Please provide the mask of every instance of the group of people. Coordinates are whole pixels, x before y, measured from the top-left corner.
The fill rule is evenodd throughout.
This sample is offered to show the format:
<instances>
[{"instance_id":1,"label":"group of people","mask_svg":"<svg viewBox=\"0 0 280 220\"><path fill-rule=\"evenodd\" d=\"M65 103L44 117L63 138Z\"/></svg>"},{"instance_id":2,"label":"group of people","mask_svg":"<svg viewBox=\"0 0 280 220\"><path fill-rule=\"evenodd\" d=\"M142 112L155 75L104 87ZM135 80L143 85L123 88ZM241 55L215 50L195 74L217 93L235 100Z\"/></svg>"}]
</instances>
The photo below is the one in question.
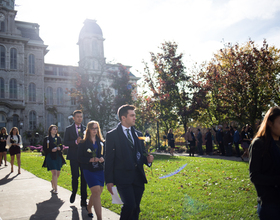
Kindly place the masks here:
<instances>
[{"instance_id":1,"label":"group of people","mask_svg":"<svg viewBox=\"0 0 280 220\"><path fill-rule=\"evenodd\" d=\"M216 140L219 147L219 152L224 156L233 156L233 152L232 149L233 145L235 146L236 156L244 160L244 157L249 157L249 153L248 149L253 137L253 132L252 128L248 125L244 126L241 131L241 134L238 132L237 127L226 127L224 131L222 125L219 125L217 131L214 127L213 129L216 133ZM189 149L189 156L194 156L196 146L199 155L203 155L204 153L202 146L203 142L203 136L200 129L197 129L197 135L195 135L192 129L188 128L184 136L186 142ZM204 140L206 145L206 155L212 155L213 151L214 137L211 132L211 129L207 129ZM172 129L169 129L167 137L168 144L171 148L170 154L174 156L175 142L175 138ZM241 156L239 147L240 143L243 150L244 148L244 152Z\"/></svg>"},{"instance_id":2,"label":"group of people","mask_svg":"<svg viewBox=\"0 0 280 220\"><path fill-rule=\"evenodd\" d=\"M2 161L4 157L5 166L7 166L7 151L8 149L11 157L11 172L13 172L14 163L15 155L17 159L18 169L18 174L21 174L21 157L20 159L21 148L23 147L22 143L22 139L17 127L13 127L10 131L8 135L7 130L5 127L2 127L0 134L0 166L2 165Z\"/></svg>"},{"instance_id":3,"label":"group of people","mask_svg":"<svg viewBox=\"0 0 280 220\"><path fill-rule=\"evenodd\" d=\"M123 203L120 219L138 219L140 211L140 203L144 190L144 185L147 181L143 166L145 164L150 167L153 161L153 156L145 152L144 141L138 137L144 136L134 128L136 118L135 111L135 107L131 105L123 105L118 110L118 114L120 121L116 128L107 133L105 142L98 121L89 121L86 127L82 124L83 118L83 113L79 110L74 111L73 116L74 123L65 129L64 144L69 146L66 160L70 160L70 164L72 177L72 193L70 197L70 202L74 203L78 188L79 176L81 181L81 206L86 207L89 217L93 217L92 208L93 206L98 220L102 219L101 194L106 181L107 190L113 195L113 186L116 185L119 194ZM57 194L57 182L61 168L65 162L61 150L62 141L58 134L57 125L50 125L48 132L48 136L45 137L43 144L45 155L43 166L52 172L52 192ZM88 203L87 202L87 184L91 192Z\"/></svg>"}]
</instances>

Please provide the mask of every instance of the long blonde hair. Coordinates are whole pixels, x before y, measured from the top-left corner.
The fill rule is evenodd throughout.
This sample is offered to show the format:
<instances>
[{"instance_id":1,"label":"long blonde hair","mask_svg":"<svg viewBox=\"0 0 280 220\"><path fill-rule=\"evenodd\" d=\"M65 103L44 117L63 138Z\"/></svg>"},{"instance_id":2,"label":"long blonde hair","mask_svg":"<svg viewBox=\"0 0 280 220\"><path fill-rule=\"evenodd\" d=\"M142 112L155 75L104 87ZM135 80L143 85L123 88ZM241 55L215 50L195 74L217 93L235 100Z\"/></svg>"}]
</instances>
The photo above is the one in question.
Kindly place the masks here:
<instances>
[{"instance_id":1,"label":"long blonde hair","mask_svg":"<svg viewBox=\"0 0 280 220\"><path fill-rule=\"evenodd\" d=\"M88 139L89 140L91 141L90 130L92 127L93 129L93 125L96 124L97 124L98 129L97 133L97 137L103 142L105 141L102 135L100 127L98 122L93 120L89 122L88 123L86 128L86 132L83 141L84 139L84 141Z\"/></svg>"},{"instance_id":2,"label":"long blonde hair","mask_svg":"<svg viewBox=\"0 0 280 220\"><path fill-rule=\"evenodd\" d=\"M7 132L7 131L6 127L2 127L1 130L1 134L8 135ZM5 133L2 132L4 129Z\"/></svg>"}]
</instances>

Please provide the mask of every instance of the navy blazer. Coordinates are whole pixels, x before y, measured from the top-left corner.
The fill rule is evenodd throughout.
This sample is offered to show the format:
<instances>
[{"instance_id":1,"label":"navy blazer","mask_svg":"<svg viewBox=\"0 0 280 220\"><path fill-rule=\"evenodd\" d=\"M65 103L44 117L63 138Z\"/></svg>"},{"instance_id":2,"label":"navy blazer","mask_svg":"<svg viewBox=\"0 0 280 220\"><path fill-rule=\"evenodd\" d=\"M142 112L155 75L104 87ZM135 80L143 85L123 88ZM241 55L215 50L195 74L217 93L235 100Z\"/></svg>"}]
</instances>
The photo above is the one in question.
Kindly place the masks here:
<instances>
[{"instance_id":1,"label":"navy blazer","mask_svg":"<svg viewBox=\"0 0 280 220\"><path fill-rule=\"evenodd\" d=\"M144 145L144 141L140 141L137 136L143 136L142 133L136 130L132 126L131 131L134 141L134 147L135 152L133 152L134 157L131 157L130 151L132 151L128 140L124 133L120 122L117 127L107 133L106 138L105 166L105 179L106 183L123 184L131 184L137 179L141 185L148 182L147 181L143 167L143 163L144 164L148 165L146 156L144 156L145 150ZM135 175L141 175L136 177Z\"/></svg>"},{"instance_id":2,"label":"navy blazer","mask_svg":"<svg viewBox=\"0 0 280 220\"><path fill-rule=\"evenodd\" d=\"M76 130L75 123L73 123L73 124L67 127L65 132L64 139L64 145L69 147L66 160L73 160L78 161L78 146L75 141L77 140L78 136ZM81 132L83 133L86 129L86 127L85 126L81 124Z\"/></svg>"},{"instance_id":3,"label":"navy blazer","mask_svg":"<svg viewBox=\"0 0 280 220\"><path fill-rule=\"evenodd\" d=\"M88 161L92 158L93 158L93 153L90 153L93 152L94 151L93 144L89 139L86 140L78 145L78 160L81 164L81 168L84 169L86 169L92 172L103 170L104 170L104 162L102 163L97 162L98 167L94 168L92 164L93 163ZM96 140L96 142L98 146L95 157L100 158L100 157L104 157L105 151L105 144L103 141L101 145L101 141L98 137ZM92 152L87 152L89 148L91 151ZM103 147L102 145L103 143Z\"/></svg>"}]
</instances>

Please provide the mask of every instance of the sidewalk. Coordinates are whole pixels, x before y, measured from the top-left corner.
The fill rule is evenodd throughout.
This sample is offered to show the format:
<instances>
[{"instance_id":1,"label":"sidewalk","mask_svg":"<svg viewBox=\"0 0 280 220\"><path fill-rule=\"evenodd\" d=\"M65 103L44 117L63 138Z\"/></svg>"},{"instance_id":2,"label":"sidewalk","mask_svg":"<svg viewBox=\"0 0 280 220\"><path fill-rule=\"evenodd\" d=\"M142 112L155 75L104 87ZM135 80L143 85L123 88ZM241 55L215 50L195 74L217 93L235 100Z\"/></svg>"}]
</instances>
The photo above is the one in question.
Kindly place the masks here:
<instances>
[{"instance_id":1,"label":"sidewalk","mask_svg":"<svg viewBox=\"0 0 280 220\"><path fill-rule=\"evenodd\" d=\"M17 166L14 166L14 172L10 174L11 167L9 162L6 168L3 163L0 169L0 220L28 220L26 219L34 220L38 219L39 220L79 220L83 219L87 220L92 219L87 216L86 208L81 208L80 203L80 196L76 195L75 203L71 204L69 200L71 192L61 187L58 187L58 195L50 193L51 188L51 184L50 182L37 177L29 172L21 169L21 174L17 175ZM114 220L119 219L119 215L107 209L102 208L102 215L104 220ZM93 208L93 209L94 219L97 219Z\"/></svg>"},{"instance_id":2,"label":"sidewalk","mask_svg":"<svg viewBox=\"0 0 280 220\"><path fill-rule=\"evenodd\" d=\"M194 154L194 157L199 157L212 159L216 159L229 160L233 161L248 162L249 160L248 158L244 158L244 161L242 161L240 157L230 156L211 155L202 155ZM189 157L189 153L182 153L174 152L174 156L184 156ZM170 156L170 153L157 152L153 152L152 154L157 155L166 155Z\"/></svg>"}]
</instances>

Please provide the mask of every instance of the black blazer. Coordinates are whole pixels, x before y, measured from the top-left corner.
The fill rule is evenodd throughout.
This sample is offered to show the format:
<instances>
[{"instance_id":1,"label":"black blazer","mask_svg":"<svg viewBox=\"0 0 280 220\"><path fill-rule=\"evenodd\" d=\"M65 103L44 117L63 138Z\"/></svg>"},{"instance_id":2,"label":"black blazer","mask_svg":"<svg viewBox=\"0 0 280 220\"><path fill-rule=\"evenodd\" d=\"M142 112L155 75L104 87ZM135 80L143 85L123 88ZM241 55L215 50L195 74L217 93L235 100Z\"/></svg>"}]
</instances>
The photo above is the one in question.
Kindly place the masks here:
<instances>
[{"instance_id":1,"label":"black blazer","mask_svg":"<svg viewBox=\"0 0 280 220\"><path fill-rule=\"evenodd\" d=\"M135 157L131 157L131 153L132 149L129 144L129 142L122 129L121 123L120 122L116 128L107 133L106 138L105 166L105 179L106 183L123 184L131 184L137 179L141 185L148 182L147 181L143 167L143 163L144 164L148 165L147 161L147 157L143 155L145 151L144 145L144 141L140 141L137 136L142 136L142 133L136 130L132 126L131 130L132 136L133 134L135 152L132 153ZM135 158L138 151L138 155L139 159Z\"/></svg>"},{"instance_id":2,"label":"black blazer","mask_svg":"<svg viewBox=\"0 0 280 220\"><path fill-rule=\"evenodd\" d=\"M251 181L253 182L257 191L258 196L258 200L266 203L275 203L275 202L280 204L280 153L279 149L276 144L272 139L269 144L264 142L261 138L256 138L252 143L249 148L250 154L249 166L250 176Z\"/></svg>"},{"instance_id":3,"label":"black blazer","mask_svg":"<svg viewBox=\"0 0 280 220\"><path fill-rule=\"evenodd\" d=\"M53 139L48 136L47 135L44 139L43 144L43 149L45 154L45 158L42 167L47 167L46 160L47 155L50 154L52 159L55 160L56 160L57 156L57 152L58 152L58 156L62 158L62 164L66 164L65 160L62 154L62 147L63 146L60 146L62 143L62 142L60 137L56 136L57 140L57 145L55 145L54 141L53 143ZM61 150L56 152L52 152L52 149L59 146L61 148ZM47 143L48 139L49 141L49 146Z\"/></svg>"},{"instance_id":4,"label":"black blazer","mask_svg":"<svg viewBox=\"0 0 280 220\"><path fill-rule=\"evenodd\" d=\"M93 153L88 152L88 148L89 149L93 152L94 148L93 149L93 144L90 140L86 140L85 142L79 144L78 147L78 160L81 164L81 168L84 169L86 169L92 172L103 170L104 170L104 162L102 163L97 163L98 166L94 168L91 162L88 161L93 157ZM101 142L99 138L98 139L97 137L96 142L98 146L96 153L96 156L97 158L104 157L105 151L105 143ZM102 145L103 143L103 147Z\"/></svg>"},{"instance_id":5,"label":"black blazer","mask_svg":"<svg viewBox=\"0 0 280 220\"><path fill-rule=\"evenodd\" d=\"M73 124L67 127L65 132L64 139L64 145L69 147L66 160L73 160L78 161L78 146L75 141L78 137L76 130L75 123L73 123ZM86 127L85 126L81 124L81 132L83 133L86 129Z\"/></svg>"}]
</instances>

